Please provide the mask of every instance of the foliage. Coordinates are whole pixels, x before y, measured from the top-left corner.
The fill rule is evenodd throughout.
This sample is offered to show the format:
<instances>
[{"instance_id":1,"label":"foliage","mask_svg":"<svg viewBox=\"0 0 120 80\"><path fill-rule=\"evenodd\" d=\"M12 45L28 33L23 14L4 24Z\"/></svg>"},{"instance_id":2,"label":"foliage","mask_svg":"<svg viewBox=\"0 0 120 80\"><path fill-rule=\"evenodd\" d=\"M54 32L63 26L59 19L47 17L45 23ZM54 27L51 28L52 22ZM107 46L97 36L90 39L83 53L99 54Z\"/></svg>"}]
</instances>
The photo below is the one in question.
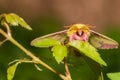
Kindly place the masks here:
<instances>
[{"instance_id":1,"label":"foliage","mask_svg":"<svg viewBox=\"0 0 120 80\"><path fill-rule=\"evenodd\" d=\"M16 26L21 25L21 27L23 27L29 30L33 30L32 29L24 20L25 19L23 19L17 15L12 13L8 14L4 14L4 15L6 22L13 26Z\"/></svg>"},{"instance_id":2,"label":"foliage","mask_svg":"<svg viewBox=\"0 0 120 80\"><path fill-rule=\"evenodd\" d=\"M53 47L51 51L53 51L53 55L58 63L60 63L66 56L67 58L67 50L66 46L61 45L57 45Z\"/></svg>"},{"instance_id":3,"label":"foliage","mask_svg":"<svg viewBox=\"0 0 120 80\"><path fill-rule=\"evenodd\" d=\"M120 78L120 72L115 72L117 73L108 73L107 76L112 80L119 80Z\"/></svg>"},{"instance_id":4,"label":"foliage","mask_svg":"<svg viewBox=\"0 0 120 80\"><path fill-rule=\"evenodd\" d=\"M12 80L14 76L16 69L18 65L18 63L16 63L14 64L8 68L7 72L7 76L8 80Z\"/></svg>"},{"instance_id":5,"label":"foliage","mask_svg":"<svg viewBox=\"0 0 120 80\"><path fill-rule=\"evenodd\" d=\"M70 42L69 45L75 48L82 54L92 59L102 65L107 66L107 65L104 61L100 56L100 55L94 47L87 42L79 41L72 41L74 42Z\"/></svg>"}]
</instances>

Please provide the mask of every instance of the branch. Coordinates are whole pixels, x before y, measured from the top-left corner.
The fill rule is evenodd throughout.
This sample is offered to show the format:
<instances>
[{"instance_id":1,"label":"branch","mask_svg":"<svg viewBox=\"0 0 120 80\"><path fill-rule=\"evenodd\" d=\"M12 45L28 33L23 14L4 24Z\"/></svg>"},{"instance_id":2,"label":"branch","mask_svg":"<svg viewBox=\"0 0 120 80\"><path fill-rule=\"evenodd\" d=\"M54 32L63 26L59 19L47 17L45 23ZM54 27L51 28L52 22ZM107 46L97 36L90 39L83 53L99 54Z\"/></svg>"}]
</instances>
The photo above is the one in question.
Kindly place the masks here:
<instances>
[{"instance_id":1,"label":"branch","mask_svg":"<svg viewBox=\"0 0 120 80\"><path fill-rule=\"evenodd\" d=\"M70 72L68 66L66 59L65 57L64 61L64 65L65 67L67 80L72 80Z\"/></svg>"},{"instance_id":2,"label":"branch","mask_svg":"<svg viewBox=\"0 0 120 80\"><path fill-rule=\"evenodd\" d=\"M9 35L1 29L0 28L0 33L4 36L15 45L23 51L25 52L25 54L32 58L36 63L40 64L45 67L49 70L58 75L64 80L67 78L63 75L54 70L54 69L45 63L37 57L34 55L32 55L34 54L25 48L20 44L11 36ZM4 25L9 26L7 24Z\"/></svg>"}]
</instances>

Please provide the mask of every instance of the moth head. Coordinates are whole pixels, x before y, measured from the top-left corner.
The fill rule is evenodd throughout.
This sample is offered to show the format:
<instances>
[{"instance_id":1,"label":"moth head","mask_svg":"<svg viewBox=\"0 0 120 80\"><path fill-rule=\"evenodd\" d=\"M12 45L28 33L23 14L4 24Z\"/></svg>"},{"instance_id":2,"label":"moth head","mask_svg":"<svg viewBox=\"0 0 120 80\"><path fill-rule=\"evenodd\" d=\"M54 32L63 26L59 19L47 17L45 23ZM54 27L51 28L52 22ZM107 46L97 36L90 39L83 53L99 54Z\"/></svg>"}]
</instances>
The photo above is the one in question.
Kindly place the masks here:
<instances>
[{"instance_id":1,"label":"moth head","mask_svg":"<svg viewBox=\"0 0 120 80\"><path fill-rule=\"evenodd\" d=\"M69 38L70 41L76 40L87 41L88 41L88 39L90 35L89 26L84 24L73 24L75 25L71 25L67 32L67 34Z\"/></svg>"}]
</instances>

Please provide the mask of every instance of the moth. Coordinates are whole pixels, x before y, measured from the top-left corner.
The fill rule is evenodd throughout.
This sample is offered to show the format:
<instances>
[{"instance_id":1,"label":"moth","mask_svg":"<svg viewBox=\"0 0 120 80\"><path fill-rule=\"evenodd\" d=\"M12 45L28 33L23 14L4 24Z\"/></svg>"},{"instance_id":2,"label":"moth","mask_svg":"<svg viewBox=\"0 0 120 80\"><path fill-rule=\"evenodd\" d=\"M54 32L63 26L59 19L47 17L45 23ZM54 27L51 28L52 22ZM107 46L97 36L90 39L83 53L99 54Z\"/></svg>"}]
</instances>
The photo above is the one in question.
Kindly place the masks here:
<instances>
[{"instance_id":1,"label":"moth","mask_svg":"<svg viewBox=\"0 0 120 80\"><path fill-rule=\"evenodd\" d=\"M34 44L39 41L46 38L50 38L58 40L60 42L65 45L66 44L69 42L74 41L72 40L77 40L89 42L90 44L96 48L103 49L109 49L118 48L118 43L114 40L108 37L101 34L90 29L89 28L90 26L83 24L72 24L74 25L70 25L68 29L61 31L49 34L35 39L31 42L31 45L35 46Z\"/></svg>"}]
</instances>

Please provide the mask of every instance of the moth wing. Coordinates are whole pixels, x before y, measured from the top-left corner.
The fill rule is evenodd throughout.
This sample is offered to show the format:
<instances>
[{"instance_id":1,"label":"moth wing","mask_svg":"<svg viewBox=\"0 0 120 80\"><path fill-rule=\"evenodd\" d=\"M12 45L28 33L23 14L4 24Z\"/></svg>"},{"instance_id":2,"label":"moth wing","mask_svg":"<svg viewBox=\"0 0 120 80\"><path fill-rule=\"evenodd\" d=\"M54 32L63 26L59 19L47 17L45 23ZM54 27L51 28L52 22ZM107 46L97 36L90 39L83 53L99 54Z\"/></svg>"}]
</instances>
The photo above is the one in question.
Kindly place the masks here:
<instances>
[{"instance_id":1,"label":"moth wing","mask_svg":"<svg viewBox=\"0 0 120 80\"><path fill-rule=\"evenodd\" d=\"M118 43L114 40L108 37L96 32L92 30L90 30L91 34L90 38L89 39L90 43L95 47L101 49L109 49L118 48Z\"/></svg>"},{"instance_id":2,"label":"moth wing","mask_svg":"<svg viewBox=\"0 0 120 80\"><path fill-rule=\"evenodd\" d=\"M61 31L53 33L43 36L37 38L31 41L31 45L32 45L36 42L44 39L47 38L55 39L61 42L65 41L66 37L67 39L67 33L66 35L67 30L62 30L64 31Z\"/></svg>"}]
</instances>

